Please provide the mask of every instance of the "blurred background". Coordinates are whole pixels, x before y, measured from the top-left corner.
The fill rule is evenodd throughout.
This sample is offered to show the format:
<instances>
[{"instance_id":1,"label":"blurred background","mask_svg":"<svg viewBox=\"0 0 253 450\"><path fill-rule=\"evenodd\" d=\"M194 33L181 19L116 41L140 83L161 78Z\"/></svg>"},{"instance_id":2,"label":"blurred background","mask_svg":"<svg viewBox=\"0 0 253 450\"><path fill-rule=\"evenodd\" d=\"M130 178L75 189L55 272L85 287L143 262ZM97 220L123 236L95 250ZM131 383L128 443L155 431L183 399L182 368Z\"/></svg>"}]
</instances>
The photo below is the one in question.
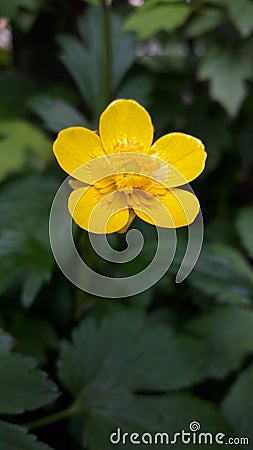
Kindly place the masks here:
<instances>
[{"instance_id":1,"label":"blurred background","mask_svg":"<svg viewBox=\"0 0 253 450\"><path fill-rule=\"evenodd\" d=\"M253 0L131 0L127 1L93 0L0 0L0 372L0 450L64 450L134 448L136 444L111 443L108 436L115 431L144 433L188 431L190 422L198 421L202 432L225 433L224 446L228 437L236 437L234 448L253 448L253 232L253 82ZM189 277L181 285L174 282L184 251L188 230L178 230L177 254L169 270L159 283L136 297L115 300L95 297L79 290L66 279L54 262L48 239L48 220L51 203L58 188L66 176L53 158L52 143L61 129L71 126L84 126L96 131L100 114L110 101L117 98L134 98L150 111L155 128L155 138L172 131L181 131L202 138L208 154L206 169L191 185L200 201L205 224L204 244L198 263ZM136 273L148 264L155 252L156 233L152 226L135 219L134 227L141 230L146 240L142 253L134 260L120 267L105 262L93 253L85 232L75 228L76 241L87 263L100 273L119 276ZM124 235L111 235L110 242L119 251L126 246ZM186 446L190 449L209 447L192 441ZM179 442L173 447L180 450L186 445ZM151 448L165 447L150 442ZM212 448L222 448L221 444L213 443ZM139 448L147 448L147 443L141 443Z\"/></svg>"}]
</instances>

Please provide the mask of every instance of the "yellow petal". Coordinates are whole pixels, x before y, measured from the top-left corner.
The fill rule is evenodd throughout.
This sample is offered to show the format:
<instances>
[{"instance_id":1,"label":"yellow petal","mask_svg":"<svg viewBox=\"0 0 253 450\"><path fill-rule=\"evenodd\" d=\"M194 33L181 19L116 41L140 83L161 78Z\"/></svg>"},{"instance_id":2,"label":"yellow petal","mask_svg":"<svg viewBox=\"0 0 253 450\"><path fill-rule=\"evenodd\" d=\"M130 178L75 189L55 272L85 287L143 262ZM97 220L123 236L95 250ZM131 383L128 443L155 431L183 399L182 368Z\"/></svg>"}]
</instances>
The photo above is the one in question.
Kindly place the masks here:
<instances>
[{"instance_id":1,"label":"yellow petal","mask_svg":"<svg viewBox=\"0 0 253 450\"><path fill-rule=\"evenodd\" d=\"M100 118L99 132L103 146L107 153L113 153L126 151L147 152L150 148L153 138L153 126L148 112L134 100L116 100L110 104L102 114Z\"/></svg>"},{"instance_id":2,"label":"yellow petal","mask_svg":"<svg viewBox=\"0 0 253 450\"><path fill-rule=\"evenodd\" d=\"M124 194L118 191L115 191L109 194L102 194L93 186L89 186L91 187L74 190L69 197L68 205L70 213L77 224L82 228L93 233L102 234L112 233L122 229L128 222L129 218L129 213Z\"/></svg>"},{"instance_id":3,"label":"yellow petal","mask_svg":"<svg viewBox=\"0 0 253 450\"><path fill-rule=\"evenodd\" d=\"M204 146L200 140L192 136L181 133L170 133L157 140L152 147L155 156L161 159L169 165L168 170L168 179L166 183L167 187L173 187L180 186L195 179L203 170L204 168L206 157L206 153L204 149Z\"/></svg>"},{"instance_id":4,"label":"yellow petal","mask_svg":"<svg viewBox=\"0 0 253 450\"><path fill-rule=\"evenodd\" d=\"M138 196L139 206L134 207L135 212L142 220L160 227L171 228L177 228L191 224L197 216L200 207L197 199L194 195L187 191L179 189L168 189L164 195L151 196L150 194L135 191L134 196ZM142 195L145 194L145 202L142 201ZM147 200L149 196L149 205Z\"/></svg>"},{"instance_id":5,"label":"yellow petal","mask_svg":"<svg viewBox=\"0 0 253 450\"><path fill-rule=\"evenodd\" d=\"M94 159L105 155L99 136L94 132L82 127L73 127L62 130L59 134L53 146L53 150L59 164L67 173L71 174L75 171L74 175L78 180L89 183L86 174L86 170L81 168L84 164Z\"/></svg>"}]
</instances>

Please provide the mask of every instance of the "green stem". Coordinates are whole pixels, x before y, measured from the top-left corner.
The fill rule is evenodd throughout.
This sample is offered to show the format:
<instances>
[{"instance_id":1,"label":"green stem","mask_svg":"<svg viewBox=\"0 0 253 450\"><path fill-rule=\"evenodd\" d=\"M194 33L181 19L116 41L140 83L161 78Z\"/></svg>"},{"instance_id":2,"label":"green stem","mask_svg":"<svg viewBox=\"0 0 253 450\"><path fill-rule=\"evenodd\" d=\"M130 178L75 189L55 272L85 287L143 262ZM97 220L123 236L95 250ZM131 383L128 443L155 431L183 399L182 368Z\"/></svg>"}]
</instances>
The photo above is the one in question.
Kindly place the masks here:
<instances>
[{"instance_id":1,"label":"green stem","mask_svg":"<svg viewBox=\"0 0 253 450\"><path fill-rule=\"evenodd\" d=\"M46 417L44 417L28 423L24 425L24 426L30 430L35 429L52 424L54 423L70 417L76 414L78 414L78 410L75 406L71 406L71 407L53 414Z\"/></svg>"},{"instance_id":2,"label":"green stem","mask_svg":"<svg viewBox=\"0 0 253 450\"><path fill-rule=\"evenodd\" d=\"M110 27L109 6L107 1L103 0L102 3L103 11L104 33L104 45L105 57L104 80L104 108L110 103L111 99L111 42Z\"/></svg>"}]
</instances>

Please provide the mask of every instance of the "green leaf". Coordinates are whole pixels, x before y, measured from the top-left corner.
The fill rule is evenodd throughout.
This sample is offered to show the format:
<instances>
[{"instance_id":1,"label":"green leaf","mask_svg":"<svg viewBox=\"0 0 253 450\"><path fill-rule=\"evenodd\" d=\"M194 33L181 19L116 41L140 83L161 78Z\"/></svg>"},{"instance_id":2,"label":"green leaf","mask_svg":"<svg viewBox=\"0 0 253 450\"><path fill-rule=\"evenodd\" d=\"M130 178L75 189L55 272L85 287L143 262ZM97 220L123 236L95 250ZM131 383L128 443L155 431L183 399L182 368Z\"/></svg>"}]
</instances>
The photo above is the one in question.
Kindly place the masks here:
<instances>
[{"instance_id":1,"label":"green leaf","mask_svg":"<svg viewBox=\"0 0 253 450\"><path fill-rule=\"evenodd\" d=\"M60 371L60 376L66 387L75 395L79 395L84 387L94 390L94 385L98 390L119 389L129 391L152 390L150 391L173 390L188 386L203 379L205 367L205 349L197 339L179 335L173 335L171 330L163 326L146 327L142 312L123 312L116 314L111 318L105 318L100 327L91 319L83 321L80 327L73 332L73 344L64 341L59 365ZM131 366L131 371L126 378L125 373Z\"/></svg>"},{"instance_id":2,"label":"green leaf","mask_svg":"<svg viewBox=\"0 0 253 450\"><path fill-rule=\"evenodd\" d=\"M25 106L28 99L35 91L34 81L30 78L21 72L14 70L4 70L0 75L0 99L1 97L0 112L1 117L5 120L8 118L19 117L23 116L26 112Z\"/></svg>"},{"instance_id":3,"label":"green leaf","mask_svg":"<svg viewBox=\"0 0 253 450\"><path fill-rule=\"evenodd\" d=\"M217 168L224 154L225 150L227 150L231 144L231 135L228 130L225 123L218 118L210 117L205 114L201 115L200 109L196 110L191 110L190 115L189 122L187 128L187 132L191 135L196 136L204 142L207 153L207 160L205 170L203 176Z\"/></svg>"},{"instance_id":4,"label":"green leaf","mask_svg":"<svg viewBox=\"0 0 253 450\"><path fill-rule=\"evenodd\" d=\"M34 24L36 20L36 15L34 12L28 11L20 11L18 15L17 16L15 21L17 25L24 33L28 33Z\"/></svg>"},{"instance_id":5,"label":"green leaf","mask_svg":"<svg viewBox=\"0 0 253 450\"><path fill-rule=\"evenodd\" d=\"M247 94L246 81L252 77L252 70L250 60L244 53L227 51L223 49L221 50L209 51L207 55L203 59L199 67L198 76L199 80L209 80L210 84L210 91L211 97L222 105L230 116L232 117L236 116Z\"/></svg>"},{"instance_id":6,"label":"green leaf","mask_svg":"<svg viewBox=\"0 0 253 450\"><path fill-rule=\"evenodd\" d=\"M3 262L1 266L0 275L1 285L0 292L4 292L13 282L18 280L22 281L23 289L21 296L21 300L26 308L30 306L35 299L37 294L45 282L49 281L53 265L53 259L49 248L43 243L39 242L38 237L34 238L29 232L29 230L18 231L8 231L0 233L0 255ZM33 277L36 273L36 278Z\"/></svg>"},{"instance_id":7,"label":"green leaf","mask_svg":"<svg viewBox=\"0 0 253 450\"><path fill-rule=\"evenodd\" d=\"M50 175L46 176L37 174L21 177L7 183L2 184L0 192L0 230L19 230L21 231L25 229L34 236L40 237L40 241L49 244L48 235L48 219L51 205L56 191L59 186L59 180ZM43 234L44 230L47 233Z\"/></svg>"},{"instance_id":8,"label":"green leaf","mask_svg":"<svg viewBox=\"0 0 253 450\"><path fill-rule=\"evenodd\" d=\"M31 434L27 434L27 430L25 428L15 425L0 421L0 449L3 450L54 450L50 448L50 447L43 443L38 442L36 437Z\"/></svg>"},{"instance_id":9,"label":"green leaf","mask_svg":"<svg viewBox=\"0 0 253 450\"><path fill-rule=\"evenodd\" d=\"M101 97L101 90L102 80L97 80L101 75L102 71L98 73L94 68L94 64L93 61L87 61L92 58L87 56L87 52L82 45L82 44L72 37L66 36L61 36L58 40L62 50L61 53L60 58L63 63L70 74L74 80L81 94L83 99L91 110L95 111L95 103L97 99L98 91ZM94 90L90 76L89 70L86 70L89 66L95 70L93 75L95 80L94 84L97 83L97 91Z\"/></svg>"},{"instance_id":10,"label":"green leaf","mask_svg":"<svg viewBox=\"0 0 253 450\"><path fill-rule=\"evenodd\" d=\"M32 410L50 403L58 397L57 389L55 384L51 380L47 379L45 373L35 368L35 364L34 361L21 355L9 353L10 354L0 355L0 412L3 414L14 414L21 413L27 410Z\"/></svg>"},{"instance_id":11,"label":"green leaf","mask_svg":"<svg viewBox=\"0 0 253 450\"><path fill-rule=\"evenodd\" d=\"M83 98L86 102L88 106L95 115L102 109L103 93L104 54L103 53L103 21L101 8L94 7L90 7L85 15L79 21L78 28L82 41L70 36L63 36L59 37L58 41L61 47L61 53L60 57L65 66L73 78Z\"/></svg>"},{"instance_id":12,"label":"green leaf","mask_svg":"<svg viewBox=\"0 0 253 450\"><path fill-rule=\"evenodd\" d=\"M143 106L148 106L152 87L152 81L149 76L141 75L136 75L136 74L132 77L127 79L123 82L121 87L117 93L117 98L121 99L124 98L128 99L129 98L133 98Z\"/></svg>"},{"instance_id":13,"label":"green leaf","mask_svg":"<svg viewBox=\"0 0 253 450\"><path fill-rule=\"evenodd\" d=\"M92 112L96 121L98 115L104 107L104 85L105 81L104 74L106 70L104 35L104 22L102 12L102 7L89 7L86 13L79 19L78 28L81 40L68 36L61 36L58 40L62 50L60 57L65 66L73 78L83 98ZM121 32L121 19L111 10L110 15L111 60L110 71L111 96L113 96L122 79L132 64L135 57L135 41L132 35Z\"/></svg>"},{"instance_id":14,"label":"green leaf","mask_svg":"<svg viewBox=\"0 0 253 450\"><path fill-rule=\"evenodd\" d=\"M85 439L94 449L109 448L108 436L115 428L120 426L127 431L134 431L161 429L162 420L171 420L173 416L178 427L182 427L182 404L178 405L178 416L175 412L175 405L171 406L169 402L172 397L166 397L168 404L165 400L164 392L184 388L202 380L206 375L207 357L206 346L202 344L200 339L184 335L174 334L167 326L153 325L145 321L145 315L138 310L119 311L103 319L100 325L91 318L85 319L73 334L73 343L63 341L59 367L59 376L64 386L73 394L76 407L81 415L85 415ZM196 411L191 411L191 415L195 417Z\"/></svg>"},{"instance_id":15,"label":"green leaf","mask_svg":"<svg viewBox=\"0 0 253 450\"><path fill-rule=\"evenodd\" d=\"M228 428L224 420L214 406L186 394L171 393L164 396L164 390L178 389L203 379L209 357L207 346L203 345L200 339L191 338L190 336L174 335L168 327L159 325L152 325L144 320L145 316L139 311L121 311L104 319L100 325L90 318L83 321L73 334L73 343L63 342L59 365L59 375L63 385L74 395L76 408L85 419L84 442L95 450L112 448L108 437L120 427L123 432L152 432L164 430L175 432L186 426L194 419L199 418L202 425L209 431L215 429L220 431ZM180 443L175 448L180 450Z\"/></svg>"},{"instance_id":16,"label":"green leaf","mask_svg":"<svg viewBox=\"0 0 253 450\"><path fill-rule=\"evenodd\" d=\"M236 222L236 227L241 240L242 244L250 257L253 259L253 243L251 235L252 237L253 217L253 208L251 207L246 207L239 210L238 215Z\"/></svg>"},{"instance_id":17,"label":"green leaf","mask_svg":"<svg viewBox=\"0 0 253 450\"><path fill-rule=\"evenodd\" d=\"M194 270L190 275L188 279L189 283L204 293L213 297L222 302L233 302L248 303L251 299L253 288L253 271L251 266L240 252L228 246L217 244L204 246Z\"/></svg>"},{"instance_id":18,"label":"green leaf","mask_svg":"<svg viewBox=\"0 0 253 450\"><path fill-rule=\"evenodd\" d=\"M3 354L8 353L14 345L14 342L12 337L3 330L0 327L0 355Z\"/></svg>"},{"instance_id":19,"label":"green leaf","mask_svg":"<svg viewBox=\"0 0 253 450\"><path fill-rule=\"evenodd\" d=\"M88 123L86 119L76 108L69 104L65 101L61 99L44 96L40 96L32 99L29 104L30 108L44 123L47 129L57 133L61 130L68 127L77 126L82 126L87 127Z\"/></svg>"},{"instance_id":20,"label":"green leaf","mask_svg":"<svg viewBox=\"0 0 253 450\"><path fill-rule=\"evenodd\" d=\"M0 155L1 161L0 176L0 180L15 172L17 172L24 168L24 166L28 159L29 154L34 154L36 158L32 165L36 168L40 168L51 158L50 143L45 134L35 126L27 122L19 120L0 121Z\"/></svg>"},{"instance_id":21,"label":"green leaf","mask_svg":"<svg viewBox=\"0 0 253 450\"><path fill-rule=\"evenodd\" d=\"M102 2L102 0L82 0L87 2L86 3L93 5L94 5L98 4Z\"/></svg>"},{"instance_id":22,"label":"green leaf","mask_svg":"<svg viewBox=\"0 0 253 450\"><path fill-rule=\"evenodd\" d=\"M116 92L117 88L119 87L120 83L125 75L131 67L135 59L135 51L136 43L134 35L135 34L123 32L122 27L122 21L120 17L115 14L111 16L111 40L112 62L111 67L112 75L112 91Z\"/></svg>"},{"instance_id":23,"label":"green leaf","mask_svg":"<svg viewBox=\"0 0 253 450\"><path fill-rule=\"evenodd\" d=\"M253 440L253 405L252 401L253 393L253 364L251 364L246 370L242 372L232 386L224 400L223 399L222 409L226 418L230 422L234 429L236 434L237 435L248 438L251 443Z\"/></svg>"},{"instance_id":24,"label":"green leaf","mask_svg":"<svg viewBox=\"0 0 253 450\"><path fill-rule=\"evenodd\" d=\"M15 352L31 356L42 363L47 362L47 350L55 350L58 343L58 339L53 324L44 320L38 319L32 316L29 316L27 311L24 313L16 313L11 322L8 328L8 330L16 341L15 346Z\"/></svg>"},{"instance_id":25,"label":"green leaf","mask_svg":"<svg viewBox=\"0 0 253 450\"><path fill-rule=\"evenodd\" d=\"M185 34L188 38L194 38L199 36L205 33L209 32L221 24L224 20L224 15L218 10L209 8L201 10L201 15L194 16L188 25L186 29Z\"/></svg>"},{"instance_id":26,"label":"green leaf","mask_svg":"<svg viewBox=\"0 0 253 450\"><path fill-rule=\"evenodd\" d=\"M24 291L21 298L26 306L30 305L34 299L40 288L49 278L54 266L54 263L49 243L48 230L48 222L50 207L59 182L50 177L46 178L42 176L31 176L7 184L3 186L0 192L0 255L1 259L0 278L0 291L4 292L8 287L14 283L22 281Z\"/></svg>"},{"instance_id":27,"label":"green leaf","mask_svg":"<svg viewBox=\"0 0 253 450\"><path fill-rule=\"evenodd\" d=\"M209 312L202 315L192 320L188 323L186 328L187 332L191 332L194 336L199 337L205 344L208 355L207 376L216 377L223 377L239 367L245 357L253 353L253 312L250 308L230 307L214 308Z\"/></svg>"},{"instance_id":28,"label":"green leaf","mask_svg":"<svg viewBox=\"0 0 253 450\"><path fill-rule=\"evenodd\" d=\"M191 11L189 5L185 4L168 4L158 3L153 6L151 1L136 10L127 20L125 24L125 30L136 32L139 39L145 39L155 34L160 31L165 31L169 32L173 31L184 23L190 15Z\"/></svg>"},{"instance_id":29,"label":"green leaf","mask_svg":"<svg viewBox=\"0 0 253 450\"><path fill-rule=\"evenodd\" d=\"M9 18L12 19L16 18L20 8L29 9L27 10L33 11L37 9L41 6L41 0L13 0L10 2L1 1L0 8L0 16L4 16Z\"/></svg>"},{"instance_id":30,"label":"green leaf","mask_svg":"<svg viewBox=\"0 0 253 450\"><path fill-rule=\"evenodd\" d=\"M240 32L243 37L248 37L252 33L253 29L253 19L252 21L253 13L253 6L252 1L248 0L232 0L234 1L227 0L228 11L231 18L237 28Z\"/></svg>"}]
</instances>

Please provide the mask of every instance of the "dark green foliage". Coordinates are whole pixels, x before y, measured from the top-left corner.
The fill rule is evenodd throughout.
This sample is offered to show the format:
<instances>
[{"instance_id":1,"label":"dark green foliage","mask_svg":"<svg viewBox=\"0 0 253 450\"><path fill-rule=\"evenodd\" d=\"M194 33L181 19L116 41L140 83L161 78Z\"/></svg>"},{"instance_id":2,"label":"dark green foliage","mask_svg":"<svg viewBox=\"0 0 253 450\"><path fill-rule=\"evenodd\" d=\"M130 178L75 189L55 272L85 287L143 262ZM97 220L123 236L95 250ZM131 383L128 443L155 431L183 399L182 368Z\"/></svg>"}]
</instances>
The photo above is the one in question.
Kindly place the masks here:
<instances>
[{"instance_id":1,"label":"dark green foliage","mask_svg":"<svg viewBox=\"0 0 253 450\"><path fill-rule=\"evenodd\" d=\"M0 272L1 288L2 292L10 286L20 280L22 284L21 300L24 306L29 306L34 300L40 289L45 282L49 280L53 266L53 259L50 250L48 234L48 217L50 205L57 185L56 180L51 177L45 177L38 175L28 176L17 180L8 182L2 189L0 193L1 202L0 205L0 225L1 229L0 236L1 274Z\"/></svg>"},{"instance_id":2,"label":"dark green foliage","mask_svg":"<svg viewBox=\"0 0 253 450\"><path fill-rule=\"evenodd\" d=\"M175 433L179 423L184 427L191 422L190 418L199 415L204 426L217 427L224 431L230 429L218 411L213 406L190 395L171 393L201 381L212 374L208 367L207 347L209 343L204 343L202 339L192 337L186 334L182 335L175 333L165 325L149 325L144 315L134 311L114 314L113 318L107 317L99 326L91 319L84 320L73 334L73 344L63 342L59 365L59 376L63 384L72 394L75 400L76 408L85 418L84 439L93 449L110 448L108 437L118 426L130 433L132 429L138 432L157 432L162 429ZM100 437L95 434L96 429L101 431ZM209 414L212 419L208 420Z\"/></svg>"},{"instance_id":3,"label":"dark green foliage","mask_svg":"<svg viewBox=\"0 0 253 450\"><path fill-rule=\"evenodd\" d=\"M120 428L122 433L147 433L166 432L171 436L184 428L188 433L190 422L198 421L203 432L224 433L224 446L229 437L247 437L252 447L253 411L253 312L252 308L253 288L253 181L253 83L253 4L251 0L146 0L142 6L134 7L123 1L82 0L74 1L9 0L0 2L0 16L10 19L4 30L12 37L12 43L0 49L0 410L0 450L98 450L136 448L134 443L113 445L108 438ZM208 156L205 170L192 186L201 203L205 229L203 248L195 268L183 283L176 284L175 279L186 248L187 230L178 230L177 252L169 270L159 283L133 298L118 299L98 298L79 290L66 279L55 263L49 243L48 224L51 204L64 176L53 158L52 144L58 132L65 127L84 126L96 131L100 114L110 101L118 98L134 98L149 110L155 129L155 138L172 131L180 131L199 137L205 144ZM99 273L117 277L137 273L151 261L156 249L156 233L153 227L136 219L134 225L145 237L144 248L137 258L126 264L108 263L94 253L85 232L73 227L76 244L86 263ZM110 244L117 250L126 248L125 235L109 236ZM162 448L166 446L141 443L138 448ZM202 449L204 445L190 442L188 449ZM173 448L181 450L183 443L179 441ZM228 448L245 448L242 443ZM216 442L210 448L223 448Z\"/></svg>"},{"instance_id":4,"label":"dark green foliage","mask_svg":"<svg viewBox=\"0 0 253 450\"><path fill-rule=\"evenodd\" d=\"M253 437L252 434L252 404L251 400L252 396L252 384L253 368L252 363L246 370L242 372L231 388L227 395L223 401L222 407L224 414L228 420L233 426L236 432L240 436L248 436L251 443Z\"/></svg>"}]
</instances>

